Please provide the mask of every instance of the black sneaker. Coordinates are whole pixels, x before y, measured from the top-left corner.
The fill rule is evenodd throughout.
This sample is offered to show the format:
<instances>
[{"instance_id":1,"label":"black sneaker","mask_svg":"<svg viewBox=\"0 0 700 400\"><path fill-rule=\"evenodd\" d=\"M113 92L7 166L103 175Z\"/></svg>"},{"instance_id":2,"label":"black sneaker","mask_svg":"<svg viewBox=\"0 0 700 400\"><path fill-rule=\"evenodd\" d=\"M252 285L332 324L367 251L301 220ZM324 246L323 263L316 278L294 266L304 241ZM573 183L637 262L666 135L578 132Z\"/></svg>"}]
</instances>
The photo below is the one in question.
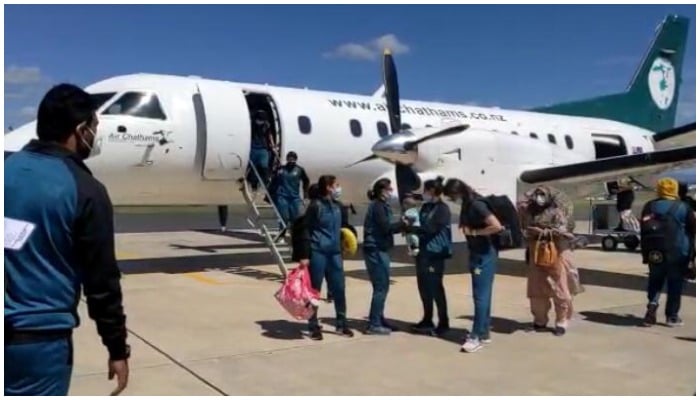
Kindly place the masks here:
<instances>
[{"instance_id":1,"label":"black sneaker","mask_svg":"<svg viewBox=\"0 0 700 400\"><path fill-rule=\"evenodd\" d=\"M434 324L430 321L427 321L423 320L418 323L411 326L411 330L414 332L420 333L427 334L431 333L435 328Z\"/></svg>"},{"instance_id":2,"label":"black sneaker","mask_svg":"<svg viewBox=\"0 0 700 400\"><path fill-rule=\"evenodd\" d=\"M310 338L313 340L323 340L323 336L322 332L320 328L314 328L316 329L312 329L310 333Z\"/></svg>"},{"instance_id":3,"label":"black sneaker","mask_svg":"<svg viewBox=\"0 0 700 400\"><path fill-rule=\"evenodd\" d=\"M335 331L338 334L349 338L354 337L354 333L349 328L345 327L337 327Z\"/></svg>"},{"instance_id":4,"label":"black sneaker","mask_svg":"<svg viewBox=\"0 0 700 400\"><path fill-rule=\"evenodd\" d=\"M647 306L647 310L643 320L643 326L648 327L655 325L657 322L656 314L658 306L658 305L654 304L650 304Z\"/></svg>"},{"instance_id":5,"label":"black sneaker","mask_svg":"<svg viewBox=\"0 0 700 400\"><path fill-rule=\"evenodd\" d=\"M436 336L442 336L448 333L450 329L449 324L437 324L439 325L435 328L434 332Z\"/></svg>"},{"instance_id":6,"label":"black sneaker","mask_svg":"<svg viewBox=\"0 0 700 400\"><path fill-rule=\"evenodd\" d=\"M566 329L564 327L556 326L554 330L554 335L557 336L562 336L566 333Z\"/></svg>"},{"instance_id":7,"label":"black sneaker","mask_svg":"<svg viewBox=\"0 0 700 400\"><path fill-rule=\"evenodd\" d=\"M670 327L679 327L684 325L684 324L683 320L679 317L668 317L666 321L666 325Z\"/></svg>"},{"instance_id":8,"label":"black sneaker","mask_svg":"<svg viewBox=\"0 0 700 400\"><path fill-rule=\"evenodd\" d=\"M539 325L535 323L532 324L531 330L535 332L544 332L548 331L548 329L546 325Z\"/></svg>"}]
</instances>

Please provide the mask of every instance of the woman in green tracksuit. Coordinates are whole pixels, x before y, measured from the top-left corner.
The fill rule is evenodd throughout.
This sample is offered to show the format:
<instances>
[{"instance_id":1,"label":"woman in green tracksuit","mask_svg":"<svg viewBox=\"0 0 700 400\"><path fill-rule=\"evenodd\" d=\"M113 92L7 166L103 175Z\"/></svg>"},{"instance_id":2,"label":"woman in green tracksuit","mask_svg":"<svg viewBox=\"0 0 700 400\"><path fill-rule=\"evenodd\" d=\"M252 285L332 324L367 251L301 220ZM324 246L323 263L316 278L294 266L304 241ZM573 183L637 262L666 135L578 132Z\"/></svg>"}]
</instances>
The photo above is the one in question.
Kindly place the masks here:
<instances>
[{"instance_id":1,"label":"woman in green tracksuit","mask_svg":"<svg viewBox=\"0 0 700 400\"><path fill-rule=\"evenodd\" d=\"M405 224L401 221L391 223L394 215L388 202L393 191L390 179L382 178L375 183L372 190L368 194L371 202L368 208L364 223L364 238L363 245L364 261L370 277L373 289L367 334L387 335L392 331L392 327L385 322L384 315L384 307L389 288L390 266L390 257L388 253L394 244L393 235L401 230Z\"/></svg>"},{"instance_id":2,"label":"woman in green tracksuit","mask_svg":"<svg viewBox=\"0 0 700 400\"><path fill-rule=\"evenodd\" d=\"M443 282L445 260L451 257L452 253L451 218L451 213L449 208L442 198L443 189L442 178L426 181L424 185L424 203L419 211L420 227L408 226L406 232L418 234L419 238L419 254L416 258L416 268L418 289L424 309L422 318L420 322L412 326L412 330L424 333L443 335L449 330L449 323L446 297ZM435 302L438 312L438 324L436 328L433 321L433 302Z\"/></svg>"},{"instance_id":3,"label":"woman in green tracksuit","mask_svg":"<svg viewBox=\"0 0 700 400\"><path fill-rule=\"evenodd\" d=\"M308 250L310 257L308 261L312 284L316 290L320 290L324 277L326 278L330 290L333 294L336 314L336 333L349 337L354 336L353 332L348 328L347 323L344 273L342 265L341 240L341 230L342 226L341 207L335 199L339 198L341 191L340 185L335 177L330 175L323 175L318 182L319 198L315 200L308 206L305 216L308 235L304 245ZM309 328L312 339L322 341L323 337L316 313L309 320Z\"/></svg>"}]
</instances>

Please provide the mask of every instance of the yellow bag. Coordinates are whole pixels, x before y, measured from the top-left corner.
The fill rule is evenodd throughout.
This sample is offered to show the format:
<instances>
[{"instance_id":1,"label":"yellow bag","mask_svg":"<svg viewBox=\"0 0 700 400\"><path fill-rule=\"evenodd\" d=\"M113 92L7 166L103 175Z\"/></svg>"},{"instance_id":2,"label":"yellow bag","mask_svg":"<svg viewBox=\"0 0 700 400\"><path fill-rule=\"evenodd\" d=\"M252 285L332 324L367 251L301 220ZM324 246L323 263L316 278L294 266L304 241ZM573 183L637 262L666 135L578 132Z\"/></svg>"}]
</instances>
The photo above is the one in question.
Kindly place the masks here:
<instances>
[{"instance_id":1,"label":"yellow bag","mask_svg":"<svg viewBox=\"0 0 700 400\"><path fill-rule=\"evenodd\" d=\"M535 244L534 259L534 264L538 267L546 269L554 268L557 264L558 258L559 256L555 241L554 241L551 233L547 234L542 233L539 236Z\"/></svg>"},{"instance_id":2,"label":"yellow bag","mask_svg":"<svg viewBox=\"0 0 700 400\"><path fill-rule=\"evenodd\" d=\"M357 238L353 232L349 228L345 227L341 229L341 245L343 257L351 257L355 255L358 249L358 242Z\"/></svg>"}]
</instances>

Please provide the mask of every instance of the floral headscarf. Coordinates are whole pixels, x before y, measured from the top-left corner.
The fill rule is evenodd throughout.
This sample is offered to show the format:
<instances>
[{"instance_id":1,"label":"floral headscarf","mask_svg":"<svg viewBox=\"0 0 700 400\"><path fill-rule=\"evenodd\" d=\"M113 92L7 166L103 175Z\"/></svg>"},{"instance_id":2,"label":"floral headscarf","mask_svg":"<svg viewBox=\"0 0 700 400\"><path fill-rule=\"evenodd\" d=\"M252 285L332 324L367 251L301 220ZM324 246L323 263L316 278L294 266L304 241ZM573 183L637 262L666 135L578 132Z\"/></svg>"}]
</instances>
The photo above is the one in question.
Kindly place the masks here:
<instances>
[{"instance_id":1,"label":"floral headscarf","mask_svg":"<svg viewBox=\"0 0 700 400\"><path fill-rule=\"evenodd\" d=\"M573 216L573 202L562 192L554 188L547 186L538 186L524 194L518 203L521 220L521 226L525 228L532 226L555 229L572 233L575 227L575 222ZM544 207L538 206L535 201L536 196L539 192L545 195L546 201Z\"/></svg>"}]
</instances>

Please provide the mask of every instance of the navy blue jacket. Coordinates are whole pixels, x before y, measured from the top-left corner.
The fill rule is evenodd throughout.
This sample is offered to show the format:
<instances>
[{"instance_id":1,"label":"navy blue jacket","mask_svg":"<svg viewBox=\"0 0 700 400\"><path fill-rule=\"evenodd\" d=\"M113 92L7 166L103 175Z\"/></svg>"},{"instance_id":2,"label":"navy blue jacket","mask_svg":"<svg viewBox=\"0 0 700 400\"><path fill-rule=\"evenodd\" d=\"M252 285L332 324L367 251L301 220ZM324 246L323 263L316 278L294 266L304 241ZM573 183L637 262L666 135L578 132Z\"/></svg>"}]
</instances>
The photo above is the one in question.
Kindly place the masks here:
<instances>
[{"instance_id":1,"label":"navy blue jacket","mask_svg":"<svg viewBox=\"0 0 700 400\"><path fill-rule=\"evenodd\" d=\"M375 200L370 203L364 221L364 234L363 247L367 250L389 251L394 245L394 234L400 231L403 224L399 221L392 224L393 214L390 205L385 201L379 200Z\"/></svg>"},{"instance_id":2,"label":"navy blue jacket","mask_svg":"<svg viewBox=\"0 0 700 400\"><path fill-rule=\"evenodd\" d=\"M96 321L97 330L112 359L124 357L126 350L126 331L119 271L115 257L112 206L105 187L93 177L86 165L73 153L55 144L33 140L23 149L5 159L4 166L5 217L32 223L37 227L20 250L5 250L4 257L6 282L4 315L6 323L15 331L70 330L79 325L77 307L82 286L87 302L89 316Z\"/></svg>"},{"instance_id":3,"label":"navy blue jacket","mask_svg":"<svg viewBox=\"0 0 700 400\"><path fill-rule=\"evenodd\" d=\"M343 224L342 209L342 205L336 201L323 198L312 201L307 208L305 215L306 228L308 229L308 236L302 240L306 241L304 245L308 250L327 254L337 254L341 253L341 229Z\"/></svg>"},{"instance_id":4,"label":"navy blue jacket","mask_svg":"<svg viewBox=\"0 0 700 400\"><path fill-rule=\"evenodd\" d=\"M432 258L450 258L452 254L451 213L449 207L442 200L434 202L427 202L423 204L419 212L420 218L420 227L411 226L407 227L408 232L418 234L420 243L419 247L421 255L425 255Z\"/></svg>"},{"instance_id":5,"label":"navy blue jacket","mask_svg":"<svg viewBox=\"0 0 700 400\"><path fill-rule=\"evenodd\" d=\"M273 192L278 196L295 199L301 197L299 191L300 183L303 187L304 193L307 193L310 183L308 176L303 168L297 165L291 165L287 164L279 169L272 183L273 187Z\"/></svg>"},{"instance_id":6,"label":"navy blue jacket","mask_svg":"<svg viewBox=\"0 0 700 400\"><path fill-rule=\"evenodd\" d=\"M311 244L311 236L308 224L309 220L305 214L300 216L293 222L291 227L292 245L292 260L297 261L310 258ZM350 229L355 232L353 227L349 223L349 216L348 207L337 201L332 201L341 208L341 227L345 227ZM305 212L306 213L311 206L317 200L313 200ZM314 208L314 212L318 212L318 208Z\"/></svg>"}]
</instances>

